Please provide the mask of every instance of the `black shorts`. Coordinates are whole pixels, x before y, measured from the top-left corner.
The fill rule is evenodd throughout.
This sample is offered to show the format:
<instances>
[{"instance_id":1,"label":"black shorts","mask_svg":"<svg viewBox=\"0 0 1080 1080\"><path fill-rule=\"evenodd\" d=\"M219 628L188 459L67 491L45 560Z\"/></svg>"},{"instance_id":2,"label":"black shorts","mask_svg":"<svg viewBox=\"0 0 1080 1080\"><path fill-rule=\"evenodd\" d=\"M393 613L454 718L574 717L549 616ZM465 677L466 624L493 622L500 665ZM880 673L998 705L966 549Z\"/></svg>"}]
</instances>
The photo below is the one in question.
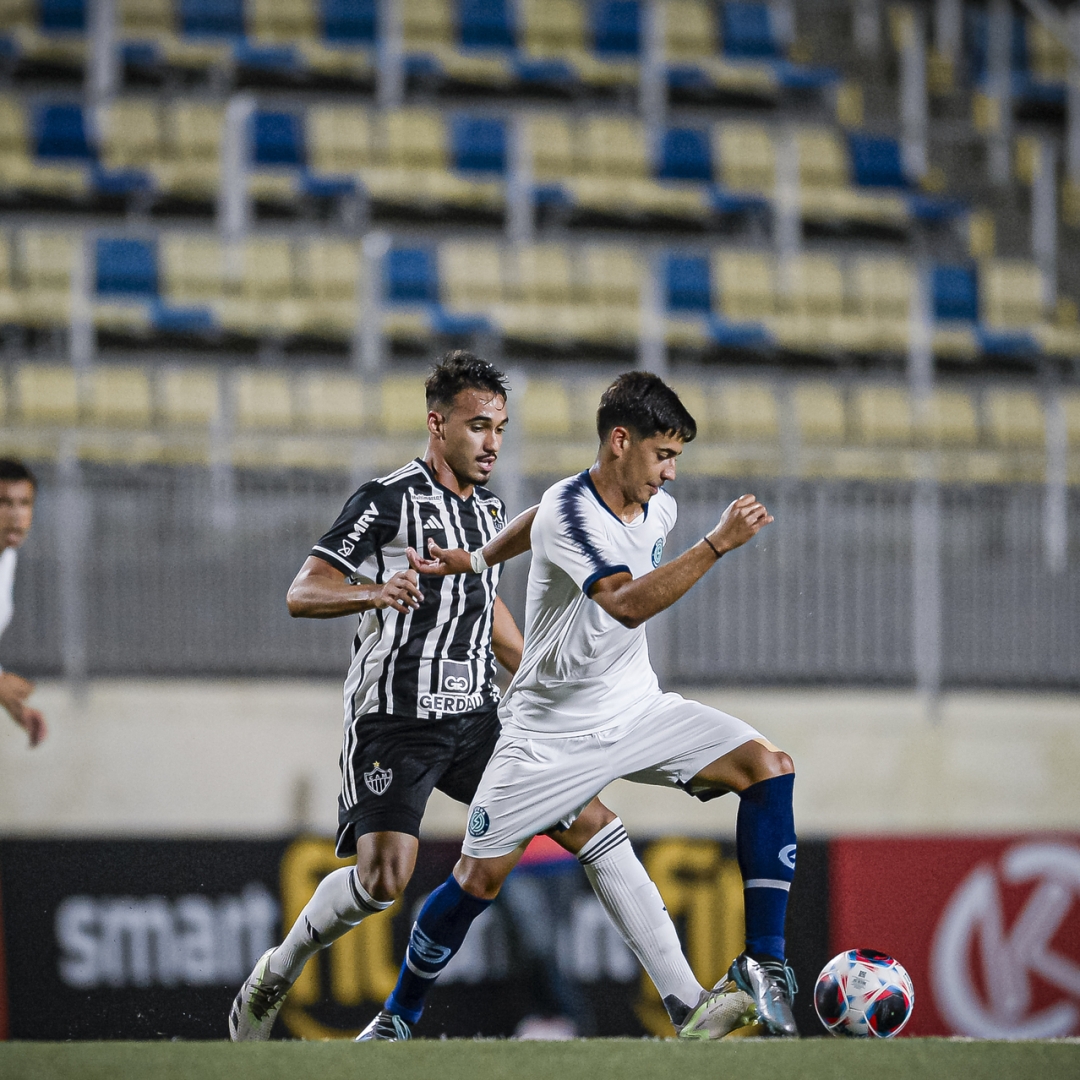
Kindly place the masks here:
<instances>
[{"instance_id":1,"label":"black shorts","mask_svg":"<svg viewBox=\"0 0 1080 1080\"><path fill-rule=\"evenodd\" d=\"M336 852L343 859L355 854L357 838L369 832L396 831L419 837L420 822L433 787L466 805L470 803L500 734L500 725L495 705L487 710L436 721L376 712L357 717L347 732L341 763L343 783L340 795Z\"/></svg>"}]
</instances>

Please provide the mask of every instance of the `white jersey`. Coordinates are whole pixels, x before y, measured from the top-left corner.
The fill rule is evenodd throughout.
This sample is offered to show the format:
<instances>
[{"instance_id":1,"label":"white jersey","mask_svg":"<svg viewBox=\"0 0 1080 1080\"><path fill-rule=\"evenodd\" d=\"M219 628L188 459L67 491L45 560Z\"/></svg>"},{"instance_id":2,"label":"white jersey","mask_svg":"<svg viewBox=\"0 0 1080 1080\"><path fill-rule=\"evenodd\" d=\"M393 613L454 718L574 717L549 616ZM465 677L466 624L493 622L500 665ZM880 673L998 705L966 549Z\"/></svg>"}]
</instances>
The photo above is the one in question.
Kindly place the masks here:
<instances>
[{"instance_id":1,"label":"white jersey","mask_svg":"<svg viewBox=\"0 0 1080 1080\"><path fill-rule=\"evenodd\" d=\"M603 503L587 471L553 485L544 493L531 529L532 561L528 579L524 655L499 712L506 732L536 738L554 738L595 733L639 714L646 701L660 692L650 661L645 626L627 629L586 595L593 584L601 578L628 570L636 579L658 567L666 538L676 520L676 501L662 490L648 502L643 514L628 525Z\"/></svg>"},{"instance_id":2,"label":"white jersey","mask_svg":"<svg viewBox=\"0 0 1080 1080\"><path fill-rule=\"evenodd\" d=\"M0 636L6 630L13 616L14 602L14 583L17 558L17 550L13 547L9 547L0 552Z\"/></svg>"}]
</instances>

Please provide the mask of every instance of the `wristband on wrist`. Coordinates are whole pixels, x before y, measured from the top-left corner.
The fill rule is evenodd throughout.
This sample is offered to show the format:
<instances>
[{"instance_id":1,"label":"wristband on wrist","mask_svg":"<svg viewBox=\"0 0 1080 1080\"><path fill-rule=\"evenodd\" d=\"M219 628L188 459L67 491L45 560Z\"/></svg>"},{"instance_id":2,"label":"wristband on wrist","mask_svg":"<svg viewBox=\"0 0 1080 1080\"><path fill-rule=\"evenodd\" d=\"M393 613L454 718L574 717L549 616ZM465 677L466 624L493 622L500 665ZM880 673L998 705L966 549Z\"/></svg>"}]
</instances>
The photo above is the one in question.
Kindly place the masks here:
<instances>
[{"instance_id":1,"label":"wristband on wrist","mask_svg":"<svg viewBox=\"0 0 1080 1080\"><path fill-rule=\"evenodd\" d=\"M717 559L722 558L722 552L718 550L715 546L709 539L707 535L702 538L709 547L714 553Z\"/></svg>"},{"instance_id":2,"label":"wristband on wrist","mask_svg":"<svg viewBox=\"0 0 1080 1080\"><path fill-rule=\"evenodd\" d=\"M480 574L489 568L487 563L484 557L482 548L470 553L470 562L472 570L475 574Z\"/></svg>"}]
</instances>

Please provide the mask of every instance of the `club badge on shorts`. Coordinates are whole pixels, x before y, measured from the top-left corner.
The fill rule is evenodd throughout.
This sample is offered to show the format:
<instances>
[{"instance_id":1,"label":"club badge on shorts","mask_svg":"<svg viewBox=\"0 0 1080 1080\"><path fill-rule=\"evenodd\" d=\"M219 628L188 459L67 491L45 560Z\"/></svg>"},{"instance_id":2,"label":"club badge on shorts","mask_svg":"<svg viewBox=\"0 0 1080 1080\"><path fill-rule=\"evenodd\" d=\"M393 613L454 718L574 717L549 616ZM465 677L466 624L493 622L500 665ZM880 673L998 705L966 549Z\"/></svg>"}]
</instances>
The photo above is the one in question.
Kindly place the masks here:
<instances>
[{"instance_id":1,"label":"club badge on shorts","mask_svg":"<svg viewBox=\"0 0 1080 1080\"><path fill-rule=\"evenodd\" d=\"M479 837L485 834L488 830L490 826L490 821L489 816L485 808L478 806L471 811L468 823L468 832L470 836Z\"/></svg>"},{"instance_id":2,"label":"club badge on shorts","mask_svg":"<svg viewBox=\"0 0 1080 1080\"><path fill-rule=\"evenodd\" d=\"M363 774L365 783L369 790L377 796L383 795L392 782L393 776L392 769L381 767L379 761L374 761L372 770Z\"/></svg>"}]
</instances>

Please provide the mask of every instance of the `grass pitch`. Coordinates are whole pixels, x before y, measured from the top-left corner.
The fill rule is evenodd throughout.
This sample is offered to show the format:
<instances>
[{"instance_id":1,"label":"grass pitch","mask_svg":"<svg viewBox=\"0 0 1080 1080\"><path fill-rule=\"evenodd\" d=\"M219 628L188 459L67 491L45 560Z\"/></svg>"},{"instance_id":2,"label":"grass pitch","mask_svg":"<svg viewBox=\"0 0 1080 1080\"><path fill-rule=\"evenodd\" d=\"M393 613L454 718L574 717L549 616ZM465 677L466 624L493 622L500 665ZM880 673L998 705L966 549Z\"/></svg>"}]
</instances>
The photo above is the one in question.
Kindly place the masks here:
<instances>
[{"instance_id":1,"label":"grass pitch","mask_svg":"<svg viewBox=\"0 0 1080 1080\"><path fill-rule=\"evenodd\" d=\"M872 1042L820 1039L786 1042L743 1039L724 1043L679 1043L671 1040L594 1040L557 1043L452 1040L359 1046L340 1042L241 1044L197 1042L0 1043L0 1077L4 1080L355 1080L366 1077L381 1080L662 1080L774 1080L836 1080L850 1076L866 1076L878 1080L955 1080L1080 1080L1080 1040L1018 1043L925 1039Z\"/></svg>"}]
</instances>

